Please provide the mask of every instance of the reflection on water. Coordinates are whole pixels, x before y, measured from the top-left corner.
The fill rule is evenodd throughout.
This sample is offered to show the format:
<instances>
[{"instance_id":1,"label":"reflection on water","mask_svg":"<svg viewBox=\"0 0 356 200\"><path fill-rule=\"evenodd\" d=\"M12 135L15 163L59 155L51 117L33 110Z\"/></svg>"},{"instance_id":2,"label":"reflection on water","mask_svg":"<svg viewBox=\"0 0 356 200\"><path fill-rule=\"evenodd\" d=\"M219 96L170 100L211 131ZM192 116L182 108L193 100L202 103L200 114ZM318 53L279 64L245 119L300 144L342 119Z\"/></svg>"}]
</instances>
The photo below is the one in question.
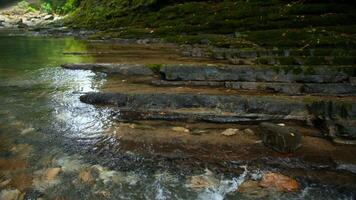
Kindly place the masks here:
<instances>
[{"instance_id":1,"label":"reflection on water","mask_svg":"<svg viewBox=\"0 0 356 200\"><path fill-rule=\"evenodd\" d=\"M84 71L73 71L61 69L59 64L70 62L90 62L94 59L90 56L66 55L61 52L87 51L88 45L84 42L71 39L54 39L15 37L8 37L0 35L0 199L13 195L21 196L27 199L36 199L40 197L47 199L237 199L247 199L235 191L245 178L255 176L256 172L250 172L247 167L239 174L204 174L203 169L192 170L178 167L164 160L155 160L130 152L120 151L120 142L110 136L115 125L110 119L111 115L110 109L91 106L80 102L78 97L83 93L96 90L106 82L105 75ZM340 197L353 198L347 193L340 195L337 190L310 185L297 194L277 197L284 199L295 199L314 198L335 199ZM201 176L213 179L216 184L202 190L196 190L189 187L188 181L191 176ZM322 191L328 191L326 196Z\"/></svg>"}]
</instances>

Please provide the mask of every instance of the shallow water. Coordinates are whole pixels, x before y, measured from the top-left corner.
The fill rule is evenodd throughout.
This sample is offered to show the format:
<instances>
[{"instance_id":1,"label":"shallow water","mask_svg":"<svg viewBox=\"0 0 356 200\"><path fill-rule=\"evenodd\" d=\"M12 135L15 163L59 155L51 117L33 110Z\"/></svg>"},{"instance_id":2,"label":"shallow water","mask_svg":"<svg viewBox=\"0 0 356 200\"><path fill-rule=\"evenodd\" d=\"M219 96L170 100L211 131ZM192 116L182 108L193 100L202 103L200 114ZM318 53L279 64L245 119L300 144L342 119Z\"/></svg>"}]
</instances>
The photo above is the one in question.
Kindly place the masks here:
<instances>
[{"instance_id":1,"label":"shallow water","mask_svg":"<svg viewBox=\"0 0 356 200\"><path fill-rule=\"evenodd\" d=\"M112 133L116 124L112 119L112 113L110 109L84 104L79 101L79 96L85 92L96 91L107 81L104 74L97 74L87 71L71 71L60 68L60 64L72 62L90 62L101 61L97 55L62 54L65 52L80 52L93 51L95 44L68 38L63 39L30 37L10 37L4 33L0 34L0 192L0 197L7 191L17 189L23 194L25 199L35 199L39 197L46 199L217 199L249 199L235 191L244 179L258 175L267 169L251 169L247 166L234 166L240 169L241 173L226 173L218 172L205 176L216 180L216 184L201 190L195 190L189 187L188 181L190 176L203 175L206 165L202 164L195 166L186 165L162 158L149 156L150 144L141 148L146 148L147 154L140 154L120 150L120 139L111 137ZM299 192L291 194L278 194L267 197L269 199L352 199L356 196L353 192L328 186L309 183L300 180L302 188ZM61 173L57 176L50 178L43 178L46 170L61 166ZM131 59L132 53L137 47L131 49L127 46L130 57L121 57L117 55L109 60L123 60ZM93 171L93 181L79 176L89 170ZM111 44L108 49L116 49ZM176 59L180 57L172 53ZM2 184L8 180L9 184Z\"/></svg>"}]
</instances>

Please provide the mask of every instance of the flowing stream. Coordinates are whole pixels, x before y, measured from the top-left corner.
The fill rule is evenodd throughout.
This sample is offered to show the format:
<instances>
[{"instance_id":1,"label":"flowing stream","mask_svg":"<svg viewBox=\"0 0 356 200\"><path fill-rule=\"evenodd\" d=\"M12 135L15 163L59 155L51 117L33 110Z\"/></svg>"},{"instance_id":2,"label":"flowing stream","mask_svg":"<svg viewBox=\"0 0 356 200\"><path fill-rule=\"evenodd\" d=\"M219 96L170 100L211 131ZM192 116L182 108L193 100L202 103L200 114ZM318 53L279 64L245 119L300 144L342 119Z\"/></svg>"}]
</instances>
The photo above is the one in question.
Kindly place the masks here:
<instances>
[{"instance_id":1,"label":"flowing stream","mask_svg":"<svg viewBox=\"0 0 356 200\"><path fill-rule=\"evenodd\" d=\"M15 36L10 36L5 32L0 34L0 184L0 197L10 191L19 190L24 199L161 199L245 199L254 198L242 195L235 191L246 177L257 176L266 169L250 170L248 166L240 166L242 174L227 174L223 173L205 174L204 168L181 168L162 160L129 152L120 152L120 140L111 138L110 133L114 125L110 109L84 104L79 101L79 96L86 92L96 91L105 83L106 77L102 74L97 74L87 71L74 71L62 69L59 64L78 62L95 62L99 59L90 54L83 55L75 54L63 54L63 52L86 52L93 48L92 44L71 38L50 38ZM355 194L349 191L345 191L328 186L306 183L301 180L301 189L298 193L271 195L267 199L353 199ZM198 190L188 186L188 177L200 175L212 180L213 184L207 188ZM44 177L45 172L59 167L62 171L56 176L48 175Z\"/></svg>"}]
</instances>

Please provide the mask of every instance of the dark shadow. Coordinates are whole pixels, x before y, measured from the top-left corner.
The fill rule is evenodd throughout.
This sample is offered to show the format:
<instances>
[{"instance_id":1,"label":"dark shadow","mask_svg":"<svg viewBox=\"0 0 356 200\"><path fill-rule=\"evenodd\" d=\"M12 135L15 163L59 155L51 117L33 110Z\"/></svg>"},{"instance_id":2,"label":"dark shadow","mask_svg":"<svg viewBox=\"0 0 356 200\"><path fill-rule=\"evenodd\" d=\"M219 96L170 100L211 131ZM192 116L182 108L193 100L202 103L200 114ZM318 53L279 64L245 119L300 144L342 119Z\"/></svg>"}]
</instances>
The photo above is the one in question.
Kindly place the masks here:
<instances>
[{"instance_id":1,"label":"dark shadow","mask_svg":"<svg viewBox=\"0 0 356 200\"><path fill-rule=\"evenodd\" d=\"M0 0L0 9L3 8L5 8L12 5L18 3L16 2L20 2L20 0Z\"/></svg>"}]
</instances>

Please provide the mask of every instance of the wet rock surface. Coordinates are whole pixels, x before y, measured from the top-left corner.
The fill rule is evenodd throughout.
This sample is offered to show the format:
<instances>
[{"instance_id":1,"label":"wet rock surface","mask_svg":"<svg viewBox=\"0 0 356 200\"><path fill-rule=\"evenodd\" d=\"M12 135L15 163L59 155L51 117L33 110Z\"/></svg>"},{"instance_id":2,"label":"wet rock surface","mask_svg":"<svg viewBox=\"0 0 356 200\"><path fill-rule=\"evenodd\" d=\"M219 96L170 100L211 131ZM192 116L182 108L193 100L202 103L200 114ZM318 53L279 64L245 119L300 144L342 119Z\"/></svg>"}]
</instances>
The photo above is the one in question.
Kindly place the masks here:
<instances>
[{"instance_id":1,"label":"wet rock surface","mask_svg":"<svg viewBox=\"0 0 356 200\"><path fill-rule=\"evenodd\" d=\"M73 71L56 68L37 72L42 74L40 79L46 79L44 91L23 82L24 87L11 82L7 84L17 87L2 87L0 116L6 121L0 124L0 132L7 135L0 134L0 192L18 190L20 195L29 198L58 199L154 199L160 197L188 199L231 198L300 198L305 194L306 198L323 197L330 199L336 199L342 195L353 197L355 189L355 150L353 145L336 145L332 140L341 138L346 141L351 141L351 133L347 127L352 127L354 117L353 96L296 96L277 93L272 94L213 88L215 82L219 88L222 81L206 81L205 87L186 84L182 86L180 80L176 80L176 86L157 87L150 85L152 78L163 78L158 71L159 65L116 65L117 71L109 66L81 64L85 67L74 67L100 72ZM263 145L263 134L266 129L257 125L262 121L268 121L279 127L275 133L285 136L280 128L294 128L303 136L300 148L293 153L281 153ZM337 129L332 133L318 128L326 121L333 121ZM17 89L13 88L23 88L17 93L11 93L17 100L2 96ZM287 148L277 142L278 148L290 150L294 148L296 143L291 142L293 148ZM15 119L6 109L12 109L16 104L15 109L10 111L18 113ZM59 78L67 76L76 78L63 80ZM96 105L89 105L79 102L79 95L83 102ZM110 76L118 77L113 82ZM146 72L148 77L140 78ZM33 111L33 103L38 109ZM349 83L346 78L342 84Z\"/></svg>"},{"instance_id":2,"label":"wet rock surface","mask_svg":"<svg viewBox=\"0 0 356 200\"><path fill-rule=\"evenodd\" d=\"M27 12L23 10L9 9L11 10L0 11L0 28L7 29L26 29L31 28L42 27L47 26L61 20L61 17L52 15L53 14L42 13L38 11L31 12Z\"/></svg>"},{"instance_id":3,"label":"wet rock surface","mask_svg":"<svg viewBox=\"0 0 356 200\"><path fill-rule=\"evenodd\" d=\"M279 152L284 153L292 153L296 151L297 149L301 147L302 141L301 143L302 137L302 136L299 132L288 127L286 127L270 123L261 123L260 126L262 130L262 136L264 144L269 147Z\"/></svg>"}]
</instances>

